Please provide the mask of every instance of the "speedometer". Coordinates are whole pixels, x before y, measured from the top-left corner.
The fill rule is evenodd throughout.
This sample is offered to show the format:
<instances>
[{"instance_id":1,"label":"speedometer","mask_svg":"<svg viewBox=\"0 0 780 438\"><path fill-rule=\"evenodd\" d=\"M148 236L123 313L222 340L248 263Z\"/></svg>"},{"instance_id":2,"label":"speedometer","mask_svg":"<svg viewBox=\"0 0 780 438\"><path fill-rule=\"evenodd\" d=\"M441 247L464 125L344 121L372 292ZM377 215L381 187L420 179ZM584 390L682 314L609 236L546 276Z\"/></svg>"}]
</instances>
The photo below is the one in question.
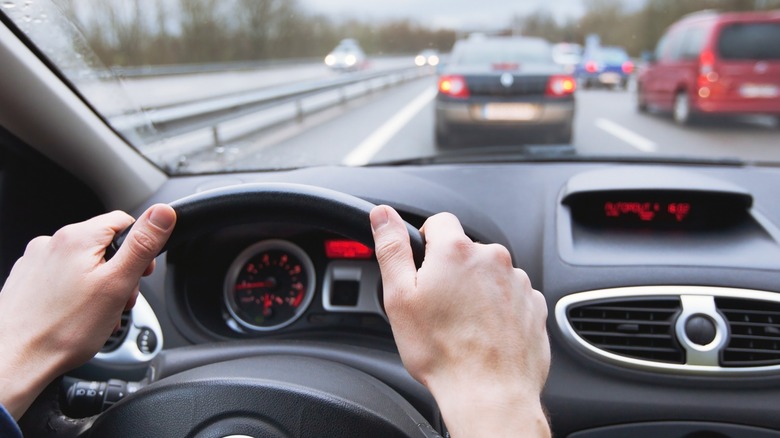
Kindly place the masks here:
<instances>
[{"instance_id":1,"label":"speedometer","mask_svg":"<svg viewBox=\"0 0 780 438\"><path fill-rule=\"evenodd\" d=\"M280 240L267 240L252 245L240 253L229 268L224 285L224 298L229 313L243 326L251 330L262 331L274 330L289 325L300 317L311 302L314 293L315 275L311 260L301 248L288 241Z\"/></svg>"}]
</instances>

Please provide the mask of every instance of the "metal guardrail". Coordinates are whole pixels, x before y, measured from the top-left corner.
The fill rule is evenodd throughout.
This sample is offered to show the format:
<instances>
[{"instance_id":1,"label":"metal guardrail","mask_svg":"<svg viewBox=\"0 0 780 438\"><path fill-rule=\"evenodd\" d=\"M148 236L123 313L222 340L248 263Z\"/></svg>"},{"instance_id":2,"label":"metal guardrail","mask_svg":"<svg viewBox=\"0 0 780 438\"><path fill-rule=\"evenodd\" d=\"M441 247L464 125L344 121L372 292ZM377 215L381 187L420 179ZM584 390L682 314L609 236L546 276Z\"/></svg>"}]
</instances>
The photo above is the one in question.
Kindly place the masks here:
<instances>
[{"instance_id":1,"label":"metal guardrail","mask_svg":"<svg viewBox=\"0 0 780 438\"><path fill-rule=\"evenodd\" d=\"M258 60L235 61L212 63L172 64L158 65L126 66L113 66L103 69L94 70L99 77L112 77L117 76L125 78L137 78L199 74L210 73L217 73L231 71L240 71L266 69L294 66L306 64L322 64L324 57L324 56L267 59ZM385 53L383 54L369 57L369 61L398 58L413 58L414 54L402 53Z\"/></svg>"},{"instance_id":2,"label":"metal guardrail","mask_svg":"<svg viewBox=\"0 0 780 438\"><path fill-rule=\"evenodd\" d=\"M217 63L153 65L131 67L117 66L113 66L106 70L112 75L128 78L167 76L225 72L226 71L239 71L291 66L310 63L322 62L322 57L306 57L304 58L295 58L277 59L254 61L240 61Z\"/></svg>"},{"instance_id":3,"label":"metal guardrail","mask_svg":"<svg viewBox=\"0 0 780 438\"><path fill-rule=\"evenodd\" d=\"M164 107L148 109L144 112L112 117L108 120L112 126L130 138L142 137L142 152L153 160L175 168L190 156L286 122L301 120L307 115L409 80L432 74L431 69L416 67L406 67L376 72L354 72L329 80L307 81L246 92Z\"/></svg>"}]
</instances>

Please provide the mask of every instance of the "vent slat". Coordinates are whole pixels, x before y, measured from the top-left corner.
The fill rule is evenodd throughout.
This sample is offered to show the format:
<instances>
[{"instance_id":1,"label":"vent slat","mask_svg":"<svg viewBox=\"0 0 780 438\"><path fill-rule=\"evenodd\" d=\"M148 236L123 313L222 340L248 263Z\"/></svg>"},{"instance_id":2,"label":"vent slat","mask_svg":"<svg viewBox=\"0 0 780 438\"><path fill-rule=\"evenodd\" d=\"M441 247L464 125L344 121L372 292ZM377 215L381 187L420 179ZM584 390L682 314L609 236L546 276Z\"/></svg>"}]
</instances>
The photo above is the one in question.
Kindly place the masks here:
<instances>
[{"instance_id":1,"label":"vent slat","mask_svg":"<svg viewBox=\"0 0 780 438\"><path fill-rule=\"evenodd\" d=\"M580 336L595 336L631 338L654 339L668 339L670 335L666 334L659 334L637 333L613 332L584 331L579 331Z\"/></svg>"},{"instance_id":2,"label":"vent slat","mask_svg":"<svg viewBox=\"0 0 780 438\"><path fill-rule=\"evenodd\" d=\"M732 352L739 353L747 353L756 354L771 355L780 356L780 350L771 349L749 348L738 348L732 347L727 349Z\"/></svg>"},{"instance_id":3,"label":"vent slat","mask_svg":"<svg viewBox=\"0 0 780 438\"><path fill-rule=\"evenodd\" d=\"M720 311L728 316L728 314L749 315L759 315L774 316L780 320L780 312L770 310L750 309L739 309L719 308Z\"/></svg>"},{"instance_id":4,"label":"vent slat","mask_svg":"<svg viewBox=\"0 0 780 438\"><path fill-rule=\"evenodd\" d=\"M597 348L616 354L632 358L671 363L684 364L685 354L673 335L672 324L681 307L679 298L660 297L638 299L624 298L605 300L573 306L568 311L569 322L580 337Z\"/></svg>"},{"instance_id":5,"label":"vent slat","mask_svg":"<svg viewBox=\"0 0 780 438\"><path fill-rule=\"evenodd\" d=\"M738 321L730 321L730 325L733 327L773 327L780 330L780 324L774 323L749 322Z\"/></svg>"},{"instance_id":6,"label":"vent slat","mask_svg":"<svg viewBox=\"0 0 780 438\"><path fill-rule=\"evenodd\" d=\"M661 320L662 321L653 321L633 319L612 319L606 318L602 319L598 318L586 318L570 317L570 321L573 323L581 322L579 323L597 323L618 324L633 323L645 325L666 326L670 326L670 322Z\"/></svg>"},{"instance_id":7,"label":"vent slat","mask_svg":"<svg viewBox=\"0 0 780 438\"><path fill-rule=\"evenodd\" d=\"M677 309L671 309L667 307L658 307L654 308L631 306L593 306L586 309L592 311L625 311L648 312L661 313L665 312L671 314L675 313Z\"/></svg>"},{"instance_id":8,"label":"vent slat","mask_svg":"<svg viewBox=\"0 0 780 438\"><path fill-rule=\"evenodd\" d=\"M740 367L776 365L780 364L780 303L773 302L738 298L716 298L716 304L720 312L725 316L731 332L729 343L721 354L721 367Z\"/></svg>"},{"instance_id":9,"label":"vent slat","mask_svg":"<svg viewBox=\"0 0 780 438\"><path fill-rule=\"evenodd\" d=\"M731 340L750 340L765 341L769 341L780 342L780 336L774 335L763 335L757 334L753 335L737 334L731 333Z\"/></svg>"},{"instance_id":10,"label":"vent slat","mask_svg":"<svg viewBox=\"0 0 780 438\"><path fill-rule=\"evenodd\" d=\"M100 351L102 353L110 352L116 350L124 341L128 333L131 321L131 311L127 310L122 313L120 320L120 328L110 336Z\"/></svg>"},{"instance_id":11,"label":"vent slat","mask_svg":"<svg viewBox=\"0 0 780 438\"><path fill-rule=\"evenodd\" d=\"M600 348L614 350L618 350L630 352L648 352L671 353L677 353L677 350L673 348L653 347L647 347L643 346L639 347L635 346L628 346L609 344L597 344L596 346Z\"/></svg>"}]
</instances>

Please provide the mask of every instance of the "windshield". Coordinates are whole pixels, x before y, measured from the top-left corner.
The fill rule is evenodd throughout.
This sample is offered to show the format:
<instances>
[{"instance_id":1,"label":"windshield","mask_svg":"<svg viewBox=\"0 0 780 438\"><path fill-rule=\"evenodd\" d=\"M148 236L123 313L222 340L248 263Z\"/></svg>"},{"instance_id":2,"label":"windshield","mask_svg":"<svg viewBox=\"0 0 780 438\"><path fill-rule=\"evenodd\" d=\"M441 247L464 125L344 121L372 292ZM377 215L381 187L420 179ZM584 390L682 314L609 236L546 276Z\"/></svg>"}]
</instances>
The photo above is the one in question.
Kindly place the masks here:
<instances>
[{"instance_id":1,"label":"windshield","mask_svg":"<svg viewBox=\"0 0 780 438\"><path fill-rule=\"evenodd\" d=\"M453 54L452 63L462 65L486 65L495 64L548 63L552 62L551 50L548 44L542 41L518 38L505 41L494 41L486 40L482 42L470 42L457 48Z\"/></svg>"},{"instance_id":2,"label":"windshield","mask_svg":"<svg viewBox=\"0 0 780 438\"><path fill-rule=\"evenodd\" d=\"M602 160L721 161L775 165L780 163L780 0L731 1L723 0L600 0L496 1L479 4L466 0L398 2L287 0L0 0L0 11L15 30L133 148L171 175L295 168L326 165L356 166L377 164L538 160Z\"/></svg>"},{"instance_id":3,"label":"windshield","mask_svg":"<svg viewBox=\"0 0 780 438\"><path fill-rule=\"evenodd\" d=\"M628 60L628 56L623 49L613 48L605 48L598 53L598 58L604 62L611 63L621 63Z\"/></svg>"},{"instance_id":4,"label":"windshield","mask_svg":"<svg viewBox=\"0 0 780 438\"><path fill-rule=\"evenodd\" d=\"M768 59L780 61L780 22L776 23L736 24L728 26L722 30L718 44L719 53L723 58L730 59L755 60Z\"/></svg>"}]
</instances>

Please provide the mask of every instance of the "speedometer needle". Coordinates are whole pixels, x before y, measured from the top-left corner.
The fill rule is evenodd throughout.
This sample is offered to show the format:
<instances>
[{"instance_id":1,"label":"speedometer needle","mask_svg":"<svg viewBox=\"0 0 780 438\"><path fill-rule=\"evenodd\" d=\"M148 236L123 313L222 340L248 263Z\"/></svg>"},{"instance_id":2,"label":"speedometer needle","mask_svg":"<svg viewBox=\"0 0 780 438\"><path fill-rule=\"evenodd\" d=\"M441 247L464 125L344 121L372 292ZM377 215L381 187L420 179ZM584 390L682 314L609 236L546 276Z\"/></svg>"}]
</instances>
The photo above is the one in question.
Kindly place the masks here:
<instances>
[{"instance_id":1,"label":"speedometer needle","mask_svg":"<svg viewBox=\"0 0 780 438\"><path fill-rule=\"evenodd\" d=\"M235 290L242 290L259 288L263 288L272 287L272 281L261 281L259 282L243 283L235 285Z\"/></svg>"}]
</instances>

